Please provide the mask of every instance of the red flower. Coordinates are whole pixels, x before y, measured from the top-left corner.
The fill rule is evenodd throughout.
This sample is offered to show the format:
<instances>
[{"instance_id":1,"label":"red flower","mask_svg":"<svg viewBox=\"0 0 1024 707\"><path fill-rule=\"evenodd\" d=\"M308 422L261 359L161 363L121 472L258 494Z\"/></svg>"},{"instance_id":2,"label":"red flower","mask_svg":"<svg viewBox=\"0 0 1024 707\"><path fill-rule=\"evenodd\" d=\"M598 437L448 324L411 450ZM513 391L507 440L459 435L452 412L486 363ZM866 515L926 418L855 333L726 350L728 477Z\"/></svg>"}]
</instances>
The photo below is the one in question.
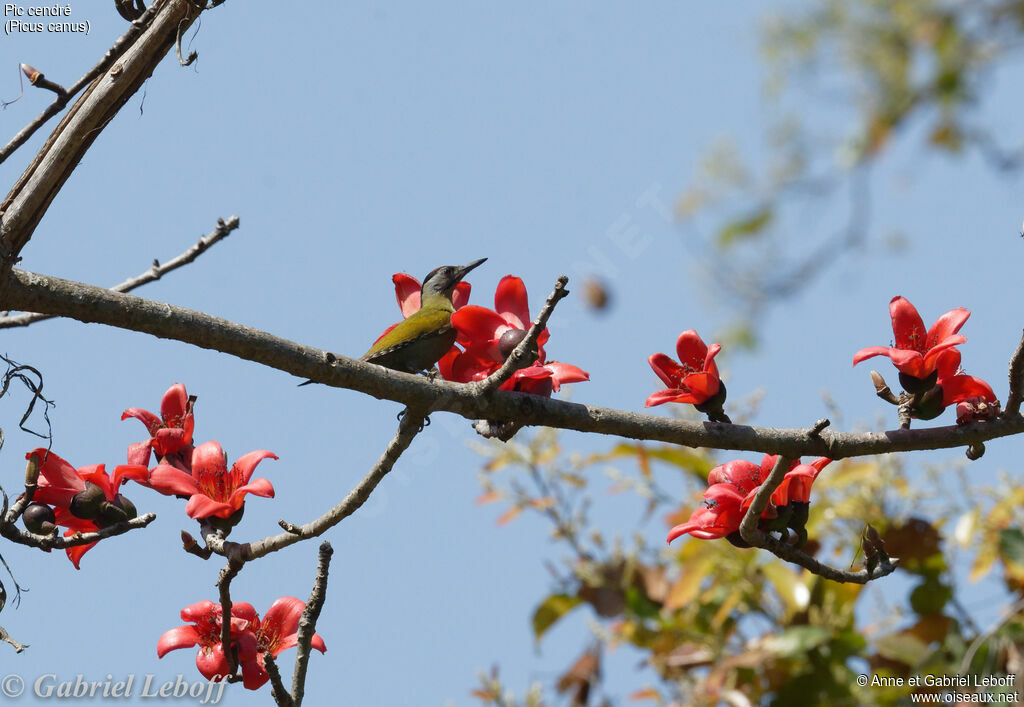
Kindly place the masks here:
<instances>
[{"instance_id":1,"label":"red flower","mask_svg":"<svg viewBox=\"0 0 1024 707\"><path fill-rule=\"evenodd\" d=\"M461 383L483 380L497 370L525 336L531 324L526 287L520 278L508 275L499 282L494 298L495 310L473 305L462 307L452 317L452 322L458 331L457 342L465 346L465 351L450 351L438 364L442 377ZM538 338L538 359L534 364L515 372L500 388L550 397L563 384L589 380L589 374L576 366L555 361L547 362L544 347L550 337L546 327Z\"/></svg>"},{"instance_id":2,"label":"red flower","mask_svg":"<svg viewBox=\"0 0 1024 707\"><path fill-rule=\"evenodd\" d=\"M264 654L269 653L275 657L284 651L297 645L299 622L306 605L302 600L292 597L282 597L274 601L261 620L257 618L253 625L257 641L260 667L264 666ZM311 647L325 654L326 650L324 641L319 634L314 633L311 640Z\"/></svg>"},{"instance_id":3,"label":"red flower","mask_svg":"<svg viewBox=\"0 0 1024 707\"><path fill-rule=\"evenodd\" d=\"M46 504L54 509L54 524L67 528L65 537L80 532L94 532L109 525L136 517L135 507L117 491L125 479L144 480L149 472L142 465L117 465L112 475L108 475L103 464L83 466L77 469L56 454L43 448L37 448L26 454L26 460L35 455L40 465L40 470L37 489L33 496L33 504ZM67 548L66 553L76 569L80 569L81 557L97 543L90 543Z\"/></svg>"},{"instance_id":4,"label":"red flower","mask_svg":"<svg viewBox=\"0 0 1024 707\"><path fill-rule=\"evenodd\" d=\"M704 505L693 512L687 522L672 527L668 535L668 543L686 533L700 539L714 539L738 534L740 524L762 483L769 475L778 459L777 455L765 455L760 465L744 460L733 460L712 469L708 478L709 486L704 495ZM809 464L801 464L798 459L793 461L781 484L772 494L772 503L762 514L761 530L765 529L767 523L780 516L780 510L798 504L808 504L811 485L819 473L832 460L822 457ZM801 532L806 519L806 512L790 514L788 527ZM735 536L731 540L738 543L742 541Z\"/></svg>"},{"instance_id":5,"label":"red flower","mask_svg":"<svg viewBox=\"0 0 1024 707\"><path fill-rule=\"evenodd\" d=\"M282 597L274 602L261 620L252 605L244 602L233 603L231 614L231 646L237 649L244 687L255 691L270 679L263 666L266 652L275 657L285 650L296 645L299 621L306 604L294 597ZM221 632L223 624L222 605L206 600L182 609L181 618L190 623L165 632L158 641L157 652L160 659L171 650L199 646L196 660L197 668L208 680L223 679L229 672L228 661L223 651ZM310 645L323 653L327 650L320 634L314 634Z\"/></svg>"},{"instance_id":6,"label":"red flower","mask_svg":"<svg viewBox=\"0 0 1024 707\"><path fill-rule=\"evenodd\" d=\"M250 493L262 497L274 497L274 489L267 479L250 480L257 464L265 458L279 459L274 453L264 450L257 450L244 455L235 462L229 471L226 464L226 455L217 441L210 441L196 447L192 455L190 474L168 464L160 464L150 472L148 482L151 487L166 495L186 495L190 497L186 509L188 516L197 519L211 517L228 518L242 507L245 495Z\"/></svg>"},{"instance_id":7,"label":"red flower","mask_svg":"<svg viewBox=\"0 0 1024 707\"><path fill-rule=\"evenodd\" d=\"M661 352L651 355L648 360L651 368L669 388L657 391L648 397L644 406L649 407L671 402L689 403L698 405L704 403L718 394L721 387L720 377L714 358L721 349L720 343L706 346L695 330L691 329L681 333L677 340L677 352L680 364Z\"/></svg>"},{"instance_id":8,"label":"red flower","mask_svg":"<svg viewBox=\"0 0 1024 707\"><path fill-rule=\"evenodd\" d=\"M193 404L194 400L188 397L184 384L176 383L165 392L161 402L161 418L144 409L128 408L122 415L121 420L133 417L143 422L151 435L150 439L130 446L128 453L128 461L132 464L140 464L148 466L151 448L156 453L158 460L163 461L165 456L172 455L184 450L186 456L190 455L194 427Z\"/></svg>"},{"instance_id":9,"label":"red flower","mask_svg":"<svg viewBox=\"0 0 1024 707\"><path fill-rule=\"evenodd\" d=\"M902 296L896 296L890 301L890 311L895 339L895 346L891 348L876 346L860 350L854 355L853 366L873 356L887 356L901 373L920 379L927 378L936 371L940 353L967 341L966 337L957 333L970 316L970 310L959 308L945 312L926 332L922 320L915 307Z\"/></svg>"},{"instance_id":10,"label":"red flower","mask_svg":"<svg viewBox=\"0 0 1024 707\"><path fill-rule=\"evenodd\" d=\"M938 377L936 383L942 387L942 402L943 408L973 398L977 398L988 403L995 402L997 399L991 387L982 379L964 374L960 371L961 353L954 348L943 351L939 357L937 365Z\"/></svg>"},{"instance_id":11,"label":"red flower","mask_svg":"<svg viewBox=\"0 0 1024 707\"><path fill-rule=\"evenodd\" d=\"M198 646L196 665L202 675L210 680L219 680L227 676L230 670L221 639L223 617L221 605L205 600L189 606L181 611L181 619L190 623L167 631L158 639L157 652L159 658L176 649ZM232 603L230 635L232 648L237 649L237 658L242 671L243 685L248 689L257 689L268 681L268 677L259 658L256 634L252 626L258 625L259 619L252 605L244 602Z\"/></svg>"}]
</instances>

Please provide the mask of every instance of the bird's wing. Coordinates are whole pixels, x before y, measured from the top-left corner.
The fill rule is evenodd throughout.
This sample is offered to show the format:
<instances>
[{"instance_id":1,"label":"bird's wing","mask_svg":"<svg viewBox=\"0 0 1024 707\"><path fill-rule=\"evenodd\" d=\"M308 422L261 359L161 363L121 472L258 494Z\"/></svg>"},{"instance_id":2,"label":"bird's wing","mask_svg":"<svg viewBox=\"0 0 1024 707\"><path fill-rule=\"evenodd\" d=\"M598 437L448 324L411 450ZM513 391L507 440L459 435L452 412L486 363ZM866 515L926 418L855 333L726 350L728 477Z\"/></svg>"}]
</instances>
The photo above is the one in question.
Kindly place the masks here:
<instances>
[{"instance_id":1,"label":"bird's wing","mask_svg":"<svg viewBox=\"0 0 1024 707\"><path fill-rule=\"evenodd\" d=\"M374 356L403 344L407 344L427 336L436 336L451 329L451 311L432 309L428 310L420 309L405 320L394 325L378 338L362 358L367 361ZM410 336L410 332L420 332L415 334Z\"/></svg>"}]
</instances>

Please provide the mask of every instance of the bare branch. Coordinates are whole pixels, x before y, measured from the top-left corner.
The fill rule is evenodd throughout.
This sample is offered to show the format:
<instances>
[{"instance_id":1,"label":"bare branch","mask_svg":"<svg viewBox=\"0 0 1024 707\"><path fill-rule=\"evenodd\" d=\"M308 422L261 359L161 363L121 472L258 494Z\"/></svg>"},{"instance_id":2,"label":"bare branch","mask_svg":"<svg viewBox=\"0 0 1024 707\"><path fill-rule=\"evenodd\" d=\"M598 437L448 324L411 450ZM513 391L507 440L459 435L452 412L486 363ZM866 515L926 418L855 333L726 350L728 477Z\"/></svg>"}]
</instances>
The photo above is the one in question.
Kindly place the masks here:
<instances>
[{"instance_id":1,"label":"bare branch","mask_svg":"<svg viewBox=\"0 0 1024 707\"><path fill-rule=\"evenodd\" d=\"M14 270L8 277L4 303L8 308L66 316L85 322L95 322L186 342L275 368L298 377L398 402L417 410L448 411L470 419L513 419L528 425L553 427L634 439L654 440L686 446L749 451L792 456L826 456L832 459L897 452L960 447L1024 432L1024 418L1009 417L957 426L860 433L842 433L826 430L816 437L808 436L806 429L785 429L693 422L581 404L526 394L497 390L485 399L473 394L471 386L431 380L305 346L262 331L199 312L65 280Z\"/></svg>"},{"instance_id":2,"label":"bare branch","mask_svg":"<svg viewBox=\"0 0 1024 707\"><path fill-rule=\"evenodd\" d=\"M317 572L311 593L300 619L297 641L297 651L292 688L292 698L295 706L300 707L303 701L306 676L311 650L311 643L322 608L325 601L330 563L333 551L330 543L325 541L320 545Z\"/></svg>"},{"instance_id":3,"label":"bare branch","mask_svg":"<svg viewBox=\"0 0 1024 707\"><path fill-rule=\"evenodd\" d=\"M1009 390L1003 416L1013 419L1019 415L1021 404L1024 397L1024 338L1023 336L1011 359L1009 367Z\"/></svg>"},{"instance_id":4,"label":"bare branch","mask_svg":"<svg viewBox=\"0 0 1024 707\"><path fill-rule=\"evenodd\" d=\"M149 270L110 288L113 292L129 292L151 282L158 280L164 275L192 262L214 245L225 238L241 224L239 218L233 215L226 220L218 219L218 224L211 233L200 238L198 242L181 254L163 264L155 260ZM53 318L57 316L37 313L23 313L16 315L8 314L0 317L0 329L27 326L36 322Z\"/></svg>"},{"instance_id":5,"label":"bare branch","mask_svg":"<svg viewBox=\"0 0 1024 707\"><path fill-rule=\"evenodd\" d=\"M282 522L285 532L254 543L238 546L241 556L246 560L258 558L311 537L319 536L349 516L362 506L382 479L388 474L397 460L421 430L425 416L422 411L408 410L403 416L397 432L375 465L356 487L351 490L344 500L316 520L301 526L296 526ZM223 552L230 552L229 548L225 547ZM221 553L214 544L214 551ZM224 542L224 546L233 545Z\"/></svg>"},{"instance_id":6,"label":"bare branch","mask_svg":"<svg viewBox=\"0 0 1024 707\"><path fill-rule=\"evenodd\" d=\"M221 646L228 663L229 674L225 679L233 682L238 680L237 671L238 667L236 654L231 647L231 618L232 602L230 592L230 584L243 567L244 563L230 558L228 562L220 572L217 583L221 608Z\"/></svg>"},{"instance_id":7,"label":"bare branch","mask_svg":"<svg viewBox=\"0 0 1024 707\"><path fill-rule=\"evenodd\" d=\"M152 513L147 513L131 520L105 527L96 532L79 533L69 536L59 536L55 533L48 535L42 535L20 530L15 525L0 524L0 535L16 543L45 550L58 549L63 549L97 542L101 540L123 534L133 530L148 526L157 516Z\"/></svg>"},{"instance_id":8,"label":"bare branch","mask_svg":"<svg viewBox=\"0 0 1024 707\"><path fill-rule=\"evenodd\" d=\"M117 113L152 73L156 66L172 47L180 27L188 27L202 11L188 0L164 0L154 4L155 12L150 23L130 44L107 71L94 80L61 121L0 206L0 274L4 274L13 266L50 204L94 141ZM6 282L0 279L0 290Z\"/></svg>"},{"instance_id":9,"label":"bare branch","mask_svg":"<svg viewBox=\"0 0 1024 707\"><path fill-rule=\"evenodd\" d=\"M869 572L865 570L853 572L843 570L826 565L794 546L781 541L758 529L758 524L762 514L767 507L772 495L781 484L794 458L780 454L768 478L762 483L741 522L739 530L742 539L753 547L764 548L781 559L798 565L817 575L837 582L864 584L871 580L886 576L895 571L898 560L885 559L875 571ZM807 431L808 436L813 436L824 428L821 422L828 422L820 420Z\"/></svg>"},{"instance_id":10,"label":"bare branch","mask_svg":"<svg viewBox=\"0 0 1024 707\"><path fill-rule=\"evenodd\" d=\"M0 625L0 641L7 643L14 647L16 653L20 653L30 646L26 644L22 644L9 635L9 633Z\"/></svg>"},{"instance_id":11,"label":"bare branch","mask_svg":"<svg viewBox=\"0 0 1024 707\"><path fill-rule=\"evenodd\" d=\"M283 682L279 669L273 656L269 651L264 654L264 666L268 674L272 688L272 695L276 704L280 707L293 707L295 704L291 696L285 688Z\"/></svg>"}]
</instances>

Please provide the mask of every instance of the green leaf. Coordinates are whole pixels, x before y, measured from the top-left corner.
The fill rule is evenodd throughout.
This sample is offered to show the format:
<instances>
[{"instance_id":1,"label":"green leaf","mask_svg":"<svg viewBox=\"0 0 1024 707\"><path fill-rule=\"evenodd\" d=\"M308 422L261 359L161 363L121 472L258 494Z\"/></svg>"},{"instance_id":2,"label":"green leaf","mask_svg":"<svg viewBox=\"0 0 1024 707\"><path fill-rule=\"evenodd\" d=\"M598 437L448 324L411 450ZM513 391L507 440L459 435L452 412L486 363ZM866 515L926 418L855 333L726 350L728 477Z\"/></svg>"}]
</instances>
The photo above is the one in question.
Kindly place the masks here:
<instances>
[{"instance_id":1,"label":"green leaf","mask_svg":"<svg viewBox=\"0 0 1024 707\"><path fill-rule=\"evenodd\" d=\"M532 621L535 640L539 641L545 632L566 614L582 602L582 598L561 594L548 596L535 610Z\"/></svg>"},{"instance_id":2,"label":"green leaf","mask_svg":"<svg viewBox=\"0 0 1024 707\"><path fill-rule=\"evenodd\" d=\"M717 234L717 241L720 246L727 247L732 245L736 241L754 236L771 224L774 218L774 209L769 205L765 205L750 215L733 221L725 225Z\"/></svg>"},{"instance_id":3,"label":"green leaf","mask_svg":"<svg viewBox=\"0 0 1024 707\"><path fill-rule=\"evenodd\" d=\"M798 656L802 657L809 651L829 641L831 637L831 632L822 627L814 626L796 626L786 630L779 635L767 638L764 643L764 648L783 658Z\"/></svg>"}]
</instances>

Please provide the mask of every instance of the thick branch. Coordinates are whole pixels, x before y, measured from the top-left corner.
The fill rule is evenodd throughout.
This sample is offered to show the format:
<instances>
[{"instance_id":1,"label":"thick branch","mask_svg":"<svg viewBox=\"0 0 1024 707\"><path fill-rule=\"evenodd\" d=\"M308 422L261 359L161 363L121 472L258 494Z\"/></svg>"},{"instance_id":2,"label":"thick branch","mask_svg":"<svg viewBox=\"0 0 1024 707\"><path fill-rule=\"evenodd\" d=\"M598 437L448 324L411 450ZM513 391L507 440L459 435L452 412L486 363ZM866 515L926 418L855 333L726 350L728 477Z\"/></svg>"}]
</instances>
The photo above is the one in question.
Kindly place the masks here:
<instances>
[{"instance_id":1,"label":"thick branch","mask_svg":"<svg viewBox=\"0 0 1024 707\"><path fill-rule=\"evenodd\" d=\"M236 216L232 216L226 221L220 218L216 227L209 235L201 237L199 241L183 253L162 264L155 260L150 269L111 288L112 292L128 292L159 279L164 275L196 260L199 256L240 226L240 219ZM57 315L33 313L24 313L20 314L0 316L0 329L26 326L39 321L53 318Z\"/></svg>"},{"instance_id":2,"label":"thick branch","mask_svg":"<svg viewBox=\"0 0 1024 707\"><path fill-rule=\"evenodd\" d=\"M156 14L157 5L154 5L135 21L129 29L111 47L100 61L87 72L67 91L65 96L59 97L38 116L15 135L7 145L0 149L0 164L23 144L44 124L66 106L68 100L103 73L139 35Z\"/></svg>"},{"instance_id":3,"label":"thick branch","mask_svg":"<svg viewBox=\"0 0 1024 707\"><path fill-rule=\"evenodd\" d=\"M71 547L93 543L111 537L123 534L132 530L148 526L157 517L152 513L147 513L131 520L105 527L98 531L85 533L77 533L71 536L45 535L36 534L21 530L13 525L0 525L0 535L16 543L46 550L55 549L66 549Z\"/></svg>"},{"instance_id":4,"label":"thick branch","mask_svg":"<svg viewBox=\"0 0 1024 707\"><path fill-rule=\"evenodd\" d=\"M740 535L744 541L755 547L761 547L766 535L758 529L758 524L762 514L765 510L772 495L781 484L794 458L779 455L769 476L760 486L740 525Z\"/></svg>"},{"instance_id":5,"label":"thick branch","mask_svg":"<svg viewBox=\"0 0 1024 707\"><path fill-rule=\"evenodd\" d=\"M568 402L537 396L498 390L485 398L472 394L472 387L398 372L347 357L331 354L200 312L56 278L15 270L8 276L7 289L0 307L53 314L174 339L279 369L297 377L398 402L414 409L452 412L469 419L513 419L527 425L537 425L637 439L654 440L686 446L780 454L792 457L811 455L839 459L854 456L959 447L1024 432L1024 419L1010 417L958 426L851 434L825 430L818 436L808 436L806 429L780 429L692 422Z\"/></svg>"},{"instance_id":6,"label":"thick branch","mask_svg":"<svg viewBox=\"0 0 1024 707\"><path fill-rule=\"evenodd\" d=\"M229 674L225 679L232 680L237 672L237 657L231 647L231 623L232 601L230 593L230 584L242 569L244 563L230 558L226 565L219 574L217 584L221 608L221 644L223 652L228 662Z\"/></svg>"},{"instance_id":7,"label":"thick branch","mask_svg":"<svg viewBox=\"0 0 1024 707\"><path fill-rule=\"evenodd\" d=\"M150 23L110 68L94 80L57 126L41 150L0 206L0 276L12 267L48 207L94 141L110 121L152 73L158 63L174 44L179 30L190 26L198 16L201 9L188 0L161 0L154 4L155 12Z\"/></svg>"}]
</instances>

